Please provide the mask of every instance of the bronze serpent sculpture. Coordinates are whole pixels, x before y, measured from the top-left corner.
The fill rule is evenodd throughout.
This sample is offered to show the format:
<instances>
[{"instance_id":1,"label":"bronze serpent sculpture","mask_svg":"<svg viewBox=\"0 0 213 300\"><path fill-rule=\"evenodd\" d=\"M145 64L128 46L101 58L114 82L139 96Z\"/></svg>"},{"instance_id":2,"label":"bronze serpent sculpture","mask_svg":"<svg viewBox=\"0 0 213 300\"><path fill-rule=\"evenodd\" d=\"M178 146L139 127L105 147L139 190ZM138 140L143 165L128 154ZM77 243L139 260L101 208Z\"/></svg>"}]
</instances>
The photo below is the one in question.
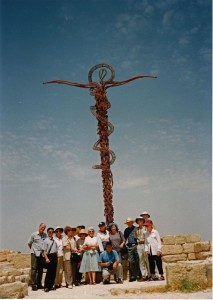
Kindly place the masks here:
<instances>
[{"instance_id":1,"label":"bronze serpent sculpture","mask_svg":"<svg viewBox=\"0 0 213 300\"><path fill-rule=\"evenodd\" d=\"M100 169L102 172L103 194L104 200L104 213L106 220L106 225L114 221L114 210L112 202L113 196L113 192L112 188L113 184L113 177L110 166L113 164L116 158L115 154L109 147L109 135L113 133L115 127L108 120L108 116L107 112L111 105L107 97L107 88L113 87L125 84L137 79L146 78L157 78L154 76L147 75L137 76L133 77L126 80L120 81L114 81L115 73L113 67L107 64L98 64L93 67L89 70L88 78L89 83L84 84L78 83L62 80L56 80L45 82L43 83L46 84L53 83L64 84L77 87L90 89L90 93L95 99L95 105L90 107L91 112L96 118L98 122L98 130L99 140L93 145L93 149L100 152L101 164L92 166L95 169ZM99 68L99 83L92 80L92 74ZM107 74L107 70L110 70L111 74L110 79L103 81Z\"/></svg>"}]
</instances>

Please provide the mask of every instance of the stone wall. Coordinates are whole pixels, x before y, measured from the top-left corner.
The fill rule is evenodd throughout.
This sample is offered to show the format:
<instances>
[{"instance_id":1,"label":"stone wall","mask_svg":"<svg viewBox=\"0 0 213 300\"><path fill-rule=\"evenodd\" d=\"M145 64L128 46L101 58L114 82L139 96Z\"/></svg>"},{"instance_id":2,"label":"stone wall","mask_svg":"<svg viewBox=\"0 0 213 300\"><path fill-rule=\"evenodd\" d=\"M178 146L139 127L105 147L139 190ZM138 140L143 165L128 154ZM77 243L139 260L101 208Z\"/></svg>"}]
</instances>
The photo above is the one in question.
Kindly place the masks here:
<instances>
[{"instance_id":1,"label":"stone wall","mask_svg":"<svg viewBox=\"0 0 213 300\"><path fill-rule=\"evenodd\" d=\"M166 278L168 286L174 290L185 290L189 289L193 290L201 290L212 287L212 259L207 259L205 260L184 261L180 261L176 263L170 263L166 265Z\"/></svg>"},{"instance_id":2,"label":"stone wall","mask_svg":"<svg viewBox=\"0 0 213 300\"><path fill-rule=\"evenodd\" d=\"M166 273L167 284L173 289L178 289L180 290L186 288L204 289L212 286L212 243L209 241L205 242L201 242L200 236L196 234L192 235L173 235L165 236L161 238L162 242L162 258L164 266Z\"/></svg>"},{"instance_id":3,"label":"stone wall","mask_svg":"<svg viewBox=\"0 0 213 300\"><path fill-rule=\"evenodd\" d=\"M211 242L210 241L206 242L201 242L201 240L200 235L195 234L193 235L176 235L172 236L172 235L165 236L161 238L162 242L162 258L163 262L168 263L173 263L178 261L197 260L204 260L212 256Z\"/></svg>"},{"instance_id":4,"label":"stone wall","mask_svg":"<svg viewBox=\"0 0 213 300\"><path fill-rule=\"evenodd\" d=\"M0 299L11 298L22 298L28 295L28 286L30 279L30 254L21 253L17 251L5 250L0 250Z\"/></svg>"},{"instance_id":5,"label":"stone wall","mask_svg":"<svg viewBox=\"0 0 213 300\"><path fill-rule=\"evenodd\" d=\"M182 285L193 285L201 288L201 289L213 286L212 285L212 243L209 241L205 242L201 242L200 235L196 234L191 235L169 235L161 237L162 245L162 258L164 270L166 275L167 283L172 289L180 289ZM124 281L129 279L128 265L128 261L124 259L123 263L124 275Z\"/></svg>"}]
</instances>

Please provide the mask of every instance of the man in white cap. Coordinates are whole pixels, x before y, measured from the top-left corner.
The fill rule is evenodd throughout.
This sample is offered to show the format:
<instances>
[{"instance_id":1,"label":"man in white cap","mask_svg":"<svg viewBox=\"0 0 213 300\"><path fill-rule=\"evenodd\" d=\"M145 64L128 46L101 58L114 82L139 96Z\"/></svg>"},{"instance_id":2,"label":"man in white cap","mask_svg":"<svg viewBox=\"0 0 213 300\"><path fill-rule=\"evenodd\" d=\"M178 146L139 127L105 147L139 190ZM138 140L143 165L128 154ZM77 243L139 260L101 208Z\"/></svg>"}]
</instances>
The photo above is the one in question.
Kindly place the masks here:
<instances>
[{"instance_id":1,"label":"man in white cap","mask_svg":"<svg viewBox=\"0 0 213 300\"><path fill-rule=\"evenodd\" d=\"M142 277L141 276L140 282L148 280L150 277L150 273L148 257L145 252L145 235L146 229L144 225L145 221L144 217L138 216L135 221L138 225L135 232L135 237L137 241L137 250L139 258L139 264Z\"/></svg>"},{"instance_id":2,"label":"man in white cap","mask_svg":"<svg viewBox=\"0 0 213 300\"><path fill-rule=\"evenodd\" d=\"M135 233L136 227L133 225L135 221L132 218L128 217L125 222L124 225L125 223L128 227L124 230L124 235L126 242L126 246L128 250L128 254L129 270L130 275L129 282L135 281L140 279L141 277L139 266L139 259L137 251L137 242L135 238Z\"/></svg>"}]
</instances>

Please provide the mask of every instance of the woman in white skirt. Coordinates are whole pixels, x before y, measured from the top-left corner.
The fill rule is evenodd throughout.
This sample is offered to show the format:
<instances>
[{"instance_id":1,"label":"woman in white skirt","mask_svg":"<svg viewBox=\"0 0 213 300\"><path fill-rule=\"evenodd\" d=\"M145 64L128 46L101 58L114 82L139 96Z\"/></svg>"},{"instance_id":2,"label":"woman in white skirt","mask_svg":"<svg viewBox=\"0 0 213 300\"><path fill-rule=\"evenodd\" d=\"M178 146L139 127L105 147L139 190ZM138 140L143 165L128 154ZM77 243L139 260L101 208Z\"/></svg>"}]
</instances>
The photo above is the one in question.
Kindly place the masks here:
<instances>
[{"instance_id":1,"label":"woman in white skirt","mask_svg":"<svg viewBox=\"0 0 213 300\"><path fill-rule=\"evenodd\" d=\"M88 228L88 235L85 239L85 241L83 247L85 251L84 253L79 271L81 273L87 273L89 278L89 280L91 285L95 285L96 272L101 270L101 269L98 265L99 256L98 251L102 252L104 251L102 243L99 237L94 236L94 232L95 232L93 227Z\"/></svg>"}]
</instances>

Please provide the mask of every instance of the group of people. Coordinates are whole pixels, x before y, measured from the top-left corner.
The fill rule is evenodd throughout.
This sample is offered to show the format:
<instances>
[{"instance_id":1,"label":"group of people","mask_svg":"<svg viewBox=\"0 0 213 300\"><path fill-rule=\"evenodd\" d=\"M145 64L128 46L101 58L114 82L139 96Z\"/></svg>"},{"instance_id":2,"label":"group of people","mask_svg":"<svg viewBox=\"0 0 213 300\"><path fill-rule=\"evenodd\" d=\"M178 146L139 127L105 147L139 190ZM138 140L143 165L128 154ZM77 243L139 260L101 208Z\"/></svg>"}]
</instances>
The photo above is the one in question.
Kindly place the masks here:
<instances>
[{"instance_id":1,"label":"group of people","mask_svg":"<svg viewBox=\"0 0 213 300\"><path fill-rule=\"evenodd\" d=\"M102 272L103 284L109 284L111 275L113 275L116 283L123 284L123 259L128 259L129 271L129 282L136 281L140 282L148 280L164 280L163 270L161 256L161 240L158 232L154 227L153 223L150 219L150 214L145 211L140 216L135 219L127 218L125 222L127 226L123 234L119 229L117 224L113 222L106 226L105 221L98 224L99 229L96 235L94 227L89 227L86 232L84 224L76 227L68 226L64 228L59 226L55 228L51 227L47 228L47 235L45 232L46 224L40 223L38 231L32 233L28 241L28 245L31 250L31 280L32 290L42 289L46 292L62 287L63 273L67 289L71 289L75 286L82 284L82 277L84 273L90 285L96 285L96 272ZM43 268L47 269L44 283L42 287ZM156 265L158 270L159 275L155 275ZM135 222L139 226L134 226Z\"/></svg>"}]
</instances>

